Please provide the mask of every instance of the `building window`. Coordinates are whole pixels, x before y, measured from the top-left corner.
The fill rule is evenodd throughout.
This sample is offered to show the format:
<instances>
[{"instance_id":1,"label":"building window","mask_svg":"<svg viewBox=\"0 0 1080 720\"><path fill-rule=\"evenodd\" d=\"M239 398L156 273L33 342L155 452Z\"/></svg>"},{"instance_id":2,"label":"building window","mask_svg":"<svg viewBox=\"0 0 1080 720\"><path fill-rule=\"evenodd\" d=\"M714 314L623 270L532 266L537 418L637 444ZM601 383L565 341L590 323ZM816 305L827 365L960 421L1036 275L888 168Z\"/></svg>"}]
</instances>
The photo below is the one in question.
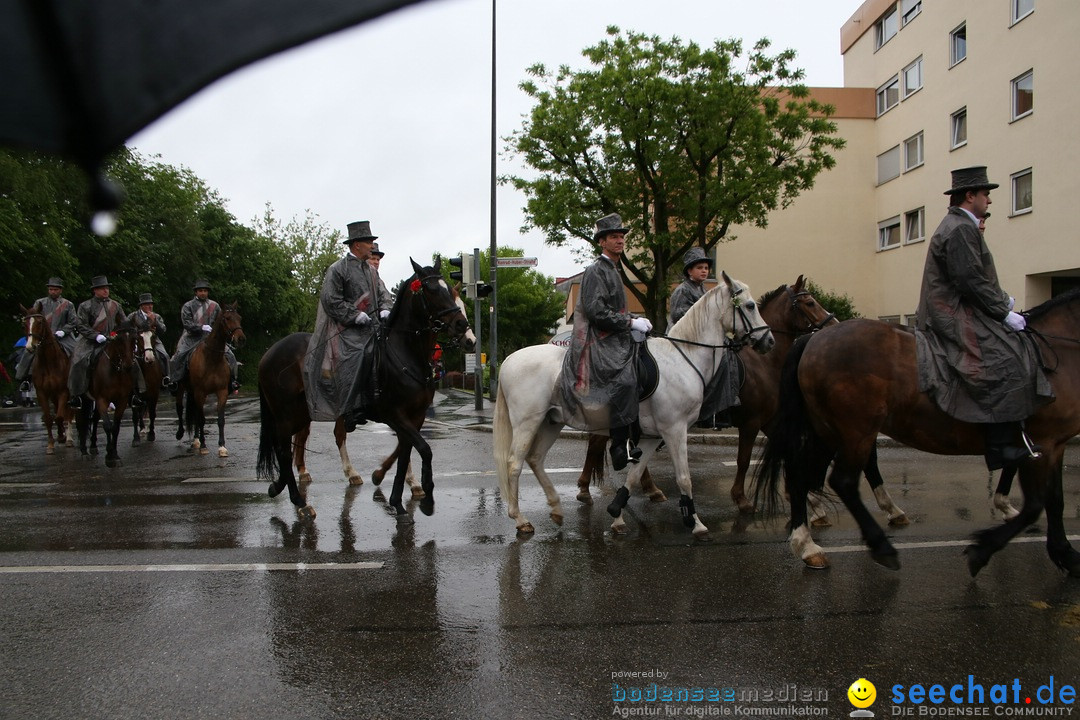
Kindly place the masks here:
<instances>
[{"instance_id":1,"label":"building window","mask_svg":"<svg viewBox=\"0 0 1080 720\"><path fill-rule=\"evenodd\" d=\"M1035 0L1012 0L1013 17L1011 21L1015 24L1031 13L1034 9Z\"/></svg>"},{"instance_id":2,"label":"building window","mask_svg":"<svg viewBox=\"0 0 1080 720\"><path fill-rule=\"evenodd\" d=\"M1032 170L1029 168L1011 176L1012 194L1012 215L1021 214L1031 212L1033 208L1033 199Z\"/></svg>"},{"instance_id":3,"label":"building window","mask_svg":"<svg viewBox=\"0 0 1080 720\"><path fill-rule=\"evenodd\" d=\"M920 242L925 239L925 215L924 208L921 207L916 210L910 211L905 213L905 244L911 244Z\"/></svg>"},{"instance_id":4,"label":"building window","mask_svg":"<svg viewBox=\"0 0 1080 720\"><path fill-rule=\"evenodd\" d=\"M884 250L900 246L900 219L898 215L885 221L880 222L878 228L878 250Z\"/></svg>"},{"instance_id":5,"label":"building window","mask_svg":"<svg viewBox=\"0 0 1080 720\"><path fill-rule=\"evenodd\" d=\"M923 87L922 72L923 60L921 56L903 70L903 96L905 99L918 90Z\"/></svg>"},{"instance_id":6,"label":"building window","mask_svg":"<svg viewBox=\"0 0 1080 720\"><path fill-rule=\"evenodd\" d=\"M899 103L899 76L894 76L877 90L877 114L879 117Z\"/></svg>"},{"instance_id":7,"label":"building window","mask_svg":"<svg viewBox=\"0 0 1080 720\"><path fill-rule=\"evenodd\" d=\"M921 0L901 0L901 22L904 27L921 12Z\"/></svg>"},{"instance_id":8,"label":"building window","mask_svg":"<svg viewBox=\"0 0 1080 720\"><path fill-rule=\"evenodd\" d=\"M898 145L877 156L878 184L882 184L899 176L900 174L900 146Z\"/></svg>"},{"instance_id":9,"label":"building window","mask_svg":"<svg viewBox=\"0 0 1080 720\"><path fill-rule=\"evenodd\" d=\"M881 17L875 25L875 50L880 48L898 32L898 13L895 6Z\"/></svg>"},{"instance_id":10,"label":"building window","mask_svg":"<svg viewBox=\"0 0 1080 720\"><path fill-rule=\"evenodd\" d=\"M1030 70L1012 81L1012 93L1013 121L1029 114L1033 111L1033 71Z\"/></svg>"},{"instance_id":11,"label":"building window","mask_svg":"<svg viewBox=\"0 0 1080 720\"><path fill-rule=\"evenodd\" d=\"M966 22L951 32L950 36L951 40L951 48L950 53L951 65L955 65L966 58Z\"/></svg>"},{"instance_id":12,"label":"building window","mask_svg":"<svg viewBox=\"0 0 1080 720\"><path fill-rule=\"evenodd\" d=\"M924 161L923 142L923 132L921 132L904 141L904 172L909 171L922 165Z\"/></svg>"},{"instance_id":13,"label":"building window","mask_svg":"<svg viewBox=\"0 0 1080 720\"><path fill-rule=\"evenodd\" d=\"M967 112L965 107L952 114L951 119L951 148L954 149L967 144Z\"/></svg>"}]
</instances>

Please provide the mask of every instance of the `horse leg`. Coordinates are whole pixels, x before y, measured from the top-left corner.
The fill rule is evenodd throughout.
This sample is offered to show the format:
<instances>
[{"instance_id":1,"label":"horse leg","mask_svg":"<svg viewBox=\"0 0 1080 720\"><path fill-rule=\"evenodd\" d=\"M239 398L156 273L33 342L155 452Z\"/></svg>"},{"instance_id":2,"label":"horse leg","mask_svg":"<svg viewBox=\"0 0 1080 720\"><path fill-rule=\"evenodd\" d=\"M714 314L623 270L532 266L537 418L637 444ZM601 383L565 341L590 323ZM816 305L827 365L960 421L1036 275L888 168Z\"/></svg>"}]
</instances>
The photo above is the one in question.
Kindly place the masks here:
<instances>
[{"instance_id":1,"label":"horse leg","mask_svg":"<svg viewBox=\"0 0 1080 720\"><path fill-rule=\"evenodd\" d=\"M550 518L558 525L562 525L564 517L560 498L550 477L546 472L544 461L548 452L559 436L559 428L549 423L542 423L526 459L545 493L547 503L550 509Z\"/></svg>"},{"instance_id":2,"label":"horse leg","mask_svg":"<svg viewBox=\"0 0 1080 720\"><path fill-rule=\"evenodd\" d=\"M278 478L270 483L268 490L269 497L274 498L287 487L289 491L289 497L296 510L298 517L312 519L316 518L316 510L307 503L305 492L301 490L294 474L291 462L292 458L293 437L288 429L284 429L279 425L274 432L274 452L278 466ZM304 437L306 442L306 433Z\"/></svg>"},{"instance_id":3,"label":"horse leg","mask_svg":"<svg viewBox=\"0 0 1080 720\"><path fill-rule=\"evenodd\" d=\"M183 440L185 432L184 407L184 400L186 396L186 388L180 388L176 391L175 400L175 405L177 416L177 420L178 424L175 439L179 441Z\"/></svg>"},{"instance_id":4,"label":"horse leg","mask_svg":"<svg viewBox=\"0 0 1080 720\"><path fill-rule=\"evenodd\" d=\"M831 453L819 448L817 452L807 451L797 457L795 462L786 463L788 475L787 484L790 506L790 526L789 546L794 554L808 567L822 570L830 565L824 551L813 539L810 528L811 524L807 511L808 505L811 505L809 487L821 487L831 459Z\"/></svg>"},{"instance_id":5,"label":"horse leg","mask_svg":"<svg viewBox=\"0 0 1080 720\"><path fill-rule=\"evenodd\" d=\"M745 495L745 480L750 464L758 431L758 427L749 427L750 423L745 423L743 427L739 427L739 439L736 475L730 493L733 501L741 513L749 515L756 513L756 508Z\"/></svg>"},{"instance_id":6,"label":"horse leg","mask_svg":"<svg viewBox=\"0 0 1080 720\"><path fill-rule=\"evenodd\" d=\"M623 511L627 503L632 489L639 484L648 473L647 464L659 445L658 441L651 439L641 440L638 446L642 453L638 463L631 465L624 486L617 489L615 496L605 511L614 518L611 529L614 534L622 535L627 532Z\"/></svg>"},{"instance_id":7,"label":"horse leg","mask_svg":"<svg viewBox=\"0 0 1080 720\"><path fill-rule=\"evenodd\" d=\"M77 410L76 417L76 428L79 439L80 456L88 459L89 455L87 448L87 439L90 429L90 424L91 410L87 401L83 407Z\"/></svg>"},{"instance_id":8,"label":"horse leg","mask_svg":"<svg viewBox=\"0 0 1080 720\"><path fill-rule=\"evenodd\" d=\"M381 484L385 476L398 457L398 448L395 448L382 462L379 468L372 472L372 481L377 487Z\"/></svg>"},{"instance_id":9,"label":"horse leg","mask_svg":"<svg viewBox=\"0 0 1080 720\"><path fill-rule=\"evenodd\" d=\"M399 518L407 514L402 502L403 491L405 482L404 480L412 449L405 433L399 433L397 449L398 457L397 468L389 501L389 505L394 508Z\"/></svg>"},{"instance_id":10,"label":"horse leg","mask_svg":"<svg viewBox=\"0 0 1080 720\"><path fill-rule=\"evenodd\" d=\"M858 484L862 469L866 466L866 462L850 462L839 456L829 477L829 484L841 499L859 526L864 539L870 549L872 558L879 564L893 570L898 570L900 566L897 553L887 538L884 532L864 505L860 496ZM876 441L872 437L870 442Z\"/></svg>"},{"instance_id":11,"label":"horse leg","mask_svg":"<svg viewBox=\"0 0 1080 720\"><path fill-rule=\"evenodd\" d=\"M585 461L581 472L576 482L578 489L577 500L586 504L592 504L592 499L589 487L591 479L598 474L601 480L604 472L603 450L607 437L590 433L588 437L588 443Z\"/></svg>"},{"instance_id":12,"label":"horse leg","mask_svg":"<svg viewBox=\"0 0 1080 720\"><path fill-rule=\"evenodd\" d=\"M658 503L667 501L665 493L656 485L644 460L638 460L642 467L642 471L640 479L640 484L641 492L647 496L651 502Z\"/></svg>"},{"instance_id":13,"label":"horse leg","mask_svg":"<svg viewBox=\"0 0 1080 720\"><path fill-rule=\"evenodd\" d=\"M548 423L541 418L524 422L514 429L507 465L507 478L506 497L503 498L507 505L507 514L515 523L518 533L526 534L535 532L533 525L520 510L519 501L519 484L521 471L534 443L537 439L537 435L550 425L554 428L556 435L561 427Z\"/></svg>"},{"instance_id":14,"label":"horse leg","mask_svg":"<svg viewBox=\"0 0 1080 720\"><path fill-rule=\"evenodd\" d=\"M227 400L227 387L217 391L217 422L219 434L219 440L218 457L223 458L228 457L228 452L225 445L225 436L224 432L225 422L225 408Z\"/></svg>"},{"instance_id":15,"label":"horse leg","mask_svg":"<svg viewBox=\"0 0 1080 720\"><path fill-rule=\"evenodd\" d=\"M359 472L353 466L347 450L347 433L345 432L343 420L339 417L335 423L334 432L335 440L342 466L343 472L350 485L358 486L363 484L363 479Z\"/></svg>"},{"instance_id":16,"label":"horse leg","mask_svg":"<svg viewBox=\"0 0 1080 720\"><path fill-rule=\"evenodd\" d=\"M879 470L876 442L872 448L864 473L871 488L878 506L886 515L889 526L894 527L908 526L910 522L904 511L895 504L884 485L884 479Z\"/></svg>"},{"instance_id":17,"label":"horse leg","mask_svg":"<svg viewBox=\"0 0 1080 720\"><path fill-rule=\"evenodd\" d=\"M102 415L106 442L106 467L113 468L120 464L117 449L117 443L122 415L125 408L123 401L114 402L116 409L114 413L109 412L107 405L102 409L99 402L99 411Z\"/></svg>"},{"instance_id":18,"label":"horse leg","mask_svg":"<svg viewBox=\"0 0 1080 720\"><path fill-rule=\"evenodd\" d=\"M149 426L146 438L148 442L154 442L156 438L155 426L156 420L156 410L157 400L153 400L148 403L148 407L143 411L149 418Z\"/></svg>"},{"instance_id":19,"label":"horse leg","mask_svg":"<svg viewBox=\"0 0 1080 720\"><path fill-rule=\"evenodd\" d=\"M42 400L41 405L43 417L43 421L47 429L48 438L46 454L54 454L55 450L54 446L55 442L53 430L53 414L48 397L42 393L38 393L38 397ZM59 406L57 409L57 425L59 430Z\"/></svg>"},{"instance_id":20,"label":"horse leg","mask_svg":"<svg viewBox=\"0 0 1080 720\"><path fill-rule=\"evenodd\" d=\"M1070 544L1066 536L1063 522L1064 500L1062 483L1063 461L1063 452L1059 452L1056 461L1051 463L1052 472L1046 492L1045 510L1047 521L1047 550L1051 560L1071 577L1080 578L1080 554Z\"/></svg>"},{"instance_id":21,"label":"horse leg","mask_svg":"<svg viewBox=\"0 0 1080 720\"><path fill-rule=\"evenodd\" d=\"M303 484L312 482L311 476L306 469L306 444L310 435L310 424L299 429L292 440L293 452L293 456L292 461L296 468L299 483Z\"/></svg>"},{"instance_id":22,"label":"horse leg","mask_svg":"<svg viewBox=\"0 0 1080 720\"><path fill-rule=\"evenodd\" d=\"M1009 520L1019 515L1019 512L1011 502L1009 498L1011 487L1017 471L1016 465L1009 465L1002 469L992 500L993 507L1001 512L1004 520Z\"/></svg>"},{"instance_id":23,"label":"horse leg","mask_svg":"<svg viewBox=\"0 0 1080 720\"><path fill-rule=\"evenodd\" d=\"M133 432L132 445L137 444L141 442L140 424L142 419L143 410L136 408L132 409Z\"/></svg>"},{"instance_id":24,"label":"horse leg","mask_svg":"<svg viewBox=\"0 0 1080 720\"><path fill-rule=\"evenodd\" d=\"M706 537L709 531L699 517L694 506L692 485L687 454L687 428L678 424L663 435L671 454L676 476L676 481L680 489L680 512L685 526L691 528L694 536L700 538Z\"/></svg>"}]
</instances>

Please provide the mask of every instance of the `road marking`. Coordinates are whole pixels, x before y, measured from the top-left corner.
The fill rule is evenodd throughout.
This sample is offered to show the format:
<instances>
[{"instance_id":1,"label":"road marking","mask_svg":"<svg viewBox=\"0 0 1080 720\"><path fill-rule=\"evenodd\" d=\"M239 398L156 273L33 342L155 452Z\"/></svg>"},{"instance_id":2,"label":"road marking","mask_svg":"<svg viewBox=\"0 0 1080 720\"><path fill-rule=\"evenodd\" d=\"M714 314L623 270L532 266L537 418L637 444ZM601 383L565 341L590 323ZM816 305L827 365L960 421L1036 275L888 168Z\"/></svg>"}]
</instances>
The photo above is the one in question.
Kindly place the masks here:
<instances>
[{"instance_id":1,"label":"road marking","mask_svg":"<svg viewBox=\"0 0 1080 720\"><path fill-rule=\"evenodd\" d=\"M47 482L45 483L0 483L0 490L4 489L23 488L37 488L50 487L58 484L54 482Z\"/></svg>"},{"instance_id":2,"label":"road marking","mask_svg":"<svg viewBox=\"0 0 1080 720\"><path fill-rule=\"evenodd\" d=\"M723 461L722 464L727 467L736 467L738 463L735 461ZM760 464L760 460L752 460L748 463L751 466Z\"/></svg>"},{"instance_id":3,"label":"road marking","mask_svg":"<svg viewBox=\"0 0 1080 720\"><path fill-rule=\"evenodd\" d=\"M240 572L263 571L304 571L327 570L350 571L380 569L384 567L384 562L358 562L356 563L244 563L202 564L146 565L58 565L36 566L12 566L0 567L0 574L80 573L160 572Z\"/></svg>"},{"instance_id":4,"label":"road marking","mask_svg":"<svg viewBox=\"0 0 1080 720\"><path fill-rule=\"evenodd\" d=\"M203 483L249 483L262 482L256 478L222 478L200 477L183 479L180 484L185 484L190 483L194 484Z\"/></svg>"},{"instance_id":5,"label":"road marking","mask_svg":"<svg viewBox=\"0 0 1080 720\"><path fill-rule=\"evenodd\" d=\"M465 471L435 474L433 477L438 478L463 477L470 476L492 476L497 473L493 470L483 470L479 471ZM581 467L572 467L570 468L544 468L548 474L565 474L567 473L580 474ZM522 475L533 475L531 469L527 468L523 468Z\"/></svg>"},{"instance_id":6,"label":"road marking","mask_svg":"<svg viewBox=\"0 0 1080 720\"><path fill-rule=\"evenodd\" d=\"M958 547L967 547L975 542L970 539L963 540L931 541L903 543L892 543L897 550L908 549L924 549ZM865 552L869 549L864 545L848 545L844 546L828 547L823 546L823 550L829 553ZM1011 539L1008 544L1023 543L1045 543L1045 537L1024 537ZM1070 541L1080 540L1080 535L1071 535L1066 537Z\"/></svg>"}]
</instances>

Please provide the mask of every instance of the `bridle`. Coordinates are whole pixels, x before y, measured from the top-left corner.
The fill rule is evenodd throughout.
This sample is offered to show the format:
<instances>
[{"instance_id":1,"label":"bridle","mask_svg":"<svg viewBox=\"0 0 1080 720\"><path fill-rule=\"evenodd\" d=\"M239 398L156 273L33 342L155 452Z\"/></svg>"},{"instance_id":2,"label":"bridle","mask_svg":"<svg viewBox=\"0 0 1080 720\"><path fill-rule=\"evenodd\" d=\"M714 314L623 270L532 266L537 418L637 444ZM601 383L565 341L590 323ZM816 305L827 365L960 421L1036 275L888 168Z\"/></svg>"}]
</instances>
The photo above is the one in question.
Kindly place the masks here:
<instances>
[{"instance_id":1,"label":"bridle","mask_svg":"<svg viewBox=\"0 0 1080 720\"><path fill-rule=\"evenodd\" d=\"M413 294L419 297L423 309L429 320L428 327L414 331L418 334L428 329L436 334L451 326L442 318L461 311L455 302L449 307L437 312L432 312L428 304L425 293L428 281L439 281L444 280L440 274L430 274L416 279L420 284L420 288Z\"/></svg>"},{"instance_id":2,"label":"bridle","mask_svg":"<svg viewBox=\"0 0 1080 720\"><path fill-rule=\"evenodd\" d=\"M830 312L820 321L815 323L806 310L799 302L799 298L805 296L811 296L810 292L806 290L796 292L788 285L786 289L791 302L792 308L800 313L807 322L807 329L794 334L798 335L807 334L815 332L822 329L833 322L836 318L834 313Z\"/></svg>"},{"instance_id":3,"label":"bridle","mask_svg":"<svg viewBox=\"0 0 1080 720\"><path fill-rule=\"evenodd\" d=\"M732 315L732 327L735 327L736 315L742 322L742 326L747 329L740 338L736 339L734 347L736 351L747 345L757 345L765 336L754 340L754 334L763 331L767 332L772 329L766 324L759 326L752 326L751 321L743 306L743 300L739 296L745 292L745 288L741 287L734 290L731 295Z\"/></svg>"}]
</instances>

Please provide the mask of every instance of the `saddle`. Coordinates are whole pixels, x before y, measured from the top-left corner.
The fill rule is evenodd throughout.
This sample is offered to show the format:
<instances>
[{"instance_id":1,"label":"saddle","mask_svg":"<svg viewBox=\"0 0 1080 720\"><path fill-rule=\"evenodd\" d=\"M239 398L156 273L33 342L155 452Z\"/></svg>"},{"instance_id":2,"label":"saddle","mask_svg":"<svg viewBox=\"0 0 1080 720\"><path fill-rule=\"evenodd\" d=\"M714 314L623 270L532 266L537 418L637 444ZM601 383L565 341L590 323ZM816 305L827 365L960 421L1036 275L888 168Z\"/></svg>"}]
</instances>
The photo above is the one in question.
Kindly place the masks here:
<instances>
[{"instance_id":1,"label":"saddle","mask_svg":"<svg viewBox=\"0 0 1080 720\"><path fill-rule=\"evenodd\" d=\"M638 398L639 402L651 397L659 384L659 372L657 363L648 348L648 343L639 343L639 351L637 355L637 372Z\"/></svg>"}]
</instances>

